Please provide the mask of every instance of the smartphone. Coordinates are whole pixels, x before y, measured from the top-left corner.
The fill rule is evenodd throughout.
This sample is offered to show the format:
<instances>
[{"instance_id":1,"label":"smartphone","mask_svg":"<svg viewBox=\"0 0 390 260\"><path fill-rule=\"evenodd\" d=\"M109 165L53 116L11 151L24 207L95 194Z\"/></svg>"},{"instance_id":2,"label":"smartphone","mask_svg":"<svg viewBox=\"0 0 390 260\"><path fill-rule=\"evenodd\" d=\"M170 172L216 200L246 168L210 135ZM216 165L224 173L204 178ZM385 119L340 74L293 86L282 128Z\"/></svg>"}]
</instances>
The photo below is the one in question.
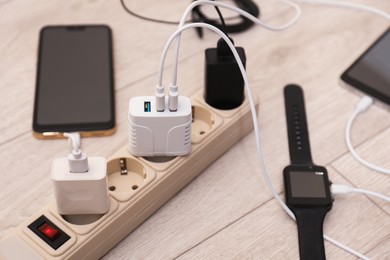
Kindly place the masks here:
<instances>
[{"instance_id":1,"label":"smartphone","mask_svg":"<svg viewBox=\"0 0 390 260\"><path fill-rule=\"evenodd\" d=\"M79 132L83 136L99 136L112 134L115 130L115 100L113 70L112 39L111 29L105 25L73 25L71 26L47 26L41 29L39 40L38 58L33 119L33 135L38 138L57 138L62 137L64 132Z\"/></svg>"},{"instance_id":2,"label":"smartphone","mask_svg":"<svg viewBox=\"0 0 390 260\"><path fill-rule=\"evenodd\" d=\"M377 99L389 105L390 105L390 27L386 32L379 37L350 67L342 74L341 79L349 85L356 88Z\"/></svg>"}]
</instances>

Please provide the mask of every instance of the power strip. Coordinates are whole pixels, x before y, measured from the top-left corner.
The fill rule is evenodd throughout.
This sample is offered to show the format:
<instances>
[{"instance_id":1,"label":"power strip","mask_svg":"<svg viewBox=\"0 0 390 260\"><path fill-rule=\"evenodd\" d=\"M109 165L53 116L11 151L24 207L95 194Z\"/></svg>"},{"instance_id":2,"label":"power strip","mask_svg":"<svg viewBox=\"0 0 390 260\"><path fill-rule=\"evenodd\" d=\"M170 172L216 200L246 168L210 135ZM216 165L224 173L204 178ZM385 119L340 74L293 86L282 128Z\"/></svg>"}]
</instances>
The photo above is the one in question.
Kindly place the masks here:
<instances>
[{"instance_id":1,"label":"power strip","mask_svg":"<svg viewBox=\"0 0 390 260\"><path fill-rule=\"evenodd\" d=\"M46 206L19 226L10 234L0 241L0 259L97 259L101 257L119 242L206 168L239 140L252 130L253 126L250 108L247 100L238 108L230 110L217 110L207 105L204 101L202 90L191 98L193 114L192 127L192 148L190 154L184 157L157 157L145 158L132 156L128 151L128 146L124 147L108 160L108 177L110 200L110 209L105 215L62 216L58 214L54 202Z\"/></svg>"}]
</instances>

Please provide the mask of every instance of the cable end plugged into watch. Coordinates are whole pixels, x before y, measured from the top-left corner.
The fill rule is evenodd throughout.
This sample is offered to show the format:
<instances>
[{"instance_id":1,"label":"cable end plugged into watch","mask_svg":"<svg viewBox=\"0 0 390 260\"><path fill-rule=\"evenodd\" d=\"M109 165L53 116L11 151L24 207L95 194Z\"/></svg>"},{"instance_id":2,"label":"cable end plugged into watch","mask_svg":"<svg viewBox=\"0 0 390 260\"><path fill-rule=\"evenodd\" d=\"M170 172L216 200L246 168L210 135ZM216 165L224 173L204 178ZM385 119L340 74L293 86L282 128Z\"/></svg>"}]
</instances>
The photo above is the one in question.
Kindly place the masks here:
<instances>
[{"instance_id":1,"label":"cable end plugged into watch","mask_svg":"<svg viewBox=\"0 0 390 260\"><path fill-rule=\"evenodd\" d=\"M64 215L104 214L109 210L109 203L107 177L106 173L107 167L105 158L101 157L88 157L80 150L80 135L77 133L67 133L63 135L69 138L72 148L72 152L66 157L56 158L52 164L51 177L54 185L54 189L58 213Z\"/></svg>"},{"instance_id":2,"label":"cable end plugged into watch","mask_svg":"<svg viewBox=\"0 0 390 260\"><path fill-rule=\"evenodd\" d=\"M367 195L373 196L377 198L381 199L387 202L390 202L390 197L384 195L377 192L366 190L365 189L355 188L347 185L339 184L331 184L331 189L332 195L342 195L350 193L361 193Z\"/></svg>"}]
</instances>

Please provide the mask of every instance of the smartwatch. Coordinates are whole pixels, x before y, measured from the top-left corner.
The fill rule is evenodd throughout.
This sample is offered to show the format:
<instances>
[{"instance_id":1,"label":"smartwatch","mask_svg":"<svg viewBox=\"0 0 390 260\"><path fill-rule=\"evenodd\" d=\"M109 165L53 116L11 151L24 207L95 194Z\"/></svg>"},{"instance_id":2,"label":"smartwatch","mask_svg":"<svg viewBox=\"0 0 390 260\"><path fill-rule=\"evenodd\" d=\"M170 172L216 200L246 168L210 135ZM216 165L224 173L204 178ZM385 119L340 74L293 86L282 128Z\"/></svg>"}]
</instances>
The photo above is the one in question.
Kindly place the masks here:
<instances>
[{"instance_id":1,"label":"smartwatch","mask_svg":"<svg viewBox=\"0 0 390 260\"><path fill-rule=\"evenodd\" d=\"M312 161L310 149L308 129L307 125L303 93L302 89L297 85L289 84L284 89L285 106L288 134L289 151L291 164L285 168L283 174L284 180L286 203L295 216L298 228L299 252L301 260L315 259L317 260L326 259L325 254L323 234L323 224L326 213L332 209L332 199L330 189L330 184L326 168L321 166L316 166Z\"/></svg>"}]
</instances>

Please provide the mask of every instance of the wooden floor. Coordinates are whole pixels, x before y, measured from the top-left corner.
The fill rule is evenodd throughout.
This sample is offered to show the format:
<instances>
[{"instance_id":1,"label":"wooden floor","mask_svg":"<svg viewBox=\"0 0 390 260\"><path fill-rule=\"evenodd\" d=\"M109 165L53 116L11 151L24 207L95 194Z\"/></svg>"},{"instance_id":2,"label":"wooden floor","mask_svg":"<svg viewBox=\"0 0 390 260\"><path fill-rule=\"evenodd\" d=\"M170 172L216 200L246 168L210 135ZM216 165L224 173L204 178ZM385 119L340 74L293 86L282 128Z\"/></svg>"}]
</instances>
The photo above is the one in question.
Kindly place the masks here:
<instances>
[{"instance_id":1,"label":"wooden floor","mask_svg":"<svg viewBox=\"0 0 390 260\"><path fill-rule=\"evenodd\" d=\"M113 136L83 139L82 147L87 154L109 157L127 143L127 102L131 96L153 94L157 78L159 60L164 44L176 26L147 22L131 16L122 9L119 1L90 0L86 1L72 0L65 1L55 0L0 0L0 170L0 239L25 219L54 199L50 173L52 159L68 154L68 143L64 140L36 140L31 131L39 29L48 24L107 24L112 28L114 37L117 131ZM253 91L260 101L258 116L266 164L277 191L283 196L282 171L289 162L282 87L289 83L298 83L304 88L314 163L326 166L332 182L346 184L390 195L390 177L369 170L354 160L348 151L344 139L344 130L349 116L362 95L341 85L340 75L389 25L389 21L377 16L360 11L301 3L302 16L296 25L283 32L271 32L261 27L255 27L243 33L232 35L236 44L245 48L247 56L247 70ZM275 201L262 178L254 143L254 134L251 133L226 153L107 254L104 259L298 259L297 229L295 224ZM390 259L390 204L357 193L335 198L333 210L327 215L324 226L324 233L373 259ZM375 105L357 119L352 131L352 141L363 158L390 169L390 113L382 106ZM216 46L217 37L208 31L201 40L192 29L183 35L179 67L179 85L181 94L190 96L203 87L204 71L204 49ZM189 1L167 0L126 0L127 4L136 12L157 19L178 20ZM294 15L291 8L278 1L258 1L264 21L273 24L282 24ZM357 259L352 255L325 241L327 259ZM351 2L369 4L390 13L390 0L348 0ZM168 84L171 74L171 60L168 58L164 81Z\"/></svg>"}]
</instances>

